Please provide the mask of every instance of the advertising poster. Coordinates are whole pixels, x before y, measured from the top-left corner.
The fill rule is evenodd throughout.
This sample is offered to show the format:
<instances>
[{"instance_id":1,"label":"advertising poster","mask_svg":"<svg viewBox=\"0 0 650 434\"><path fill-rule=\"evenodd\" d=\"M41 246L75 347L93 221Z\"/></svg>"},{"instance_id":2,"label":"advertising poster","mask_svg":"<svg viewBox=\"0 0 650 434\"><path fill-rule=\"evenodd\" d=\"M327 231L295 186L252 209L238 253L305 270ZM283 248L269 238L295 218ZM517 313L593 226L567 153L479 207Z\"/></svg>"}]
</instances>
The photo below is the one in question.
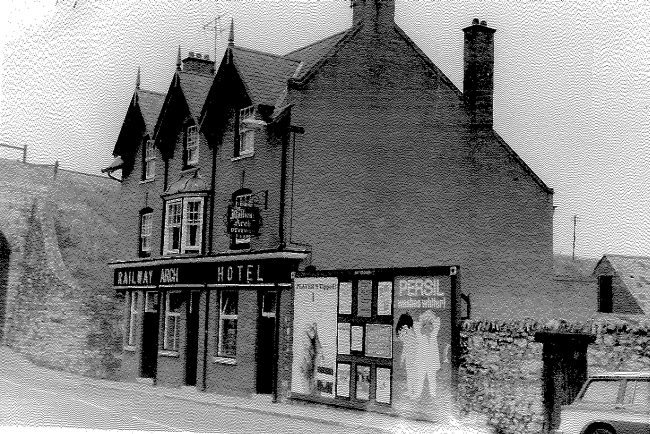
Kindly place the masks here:
<instances>
[{"instance_id":1,"label":"advertising poster","mask_svg":"<svg viewBox=\"0 0 650 434\"><path fill-rule=\"evenodd\" d=\"M366 324L365 349L365 355L370 357L387 358L392 358L392 326L383 324Z\"/></svg>"},{"instance_id":2,"label":"advertising poster","mask_svg":"<svg viewBox=\"0 0 650 434\"><path fill-rule=\"evenodd\" d=\"M339 363L337 367L337 376L336 395L342 397L348 398L350 395L350 364L343 363Z\"/></svg>"},{"instance_id":3,"label":"advertising poster","mask_svg":"<svg viewBox=\"0 0 650 434\"><path fill-rule=\"evenodd\" d=\"M350 355L350 334L351 332L350 327L350 323L338 323L338 354Z\"/></svg>"},{"instance_id":4,"label":"advertising poster","mask_svg":"<svg viewBox=\"0 0 650 434\"><path fill-rule=\"evenodd\" d=\"M363 344L364 326L351 326L351 341L350 350L359 352L363 351Z\"/></svg>"},{"instance_id":5,"label":"advertising poster","mask_svg":"<svg viewBox=\"0 0 650 434\"><path fill-rule=\"evenodd\" d=\"M333 277L294 278L294 308L292 373L291 392L300 394L334 398L337 343L337 317L338 279Z\"/></svg>"},{"instance_id":6,"label":"advertising poster","mask_svg":"<svg viewBox=\"0 0 650 434\"><path fill-rule=\"evenodd\" d=\"M340 282L339 287L339 314L352 314L352 282Z\"/></svg>"},{"instance_id":7,"label":"advertising poster","mask_svg":"<svg viewBox=\"0 0 650 434\"><path fill-rule=\"evenodd\" d=\"M372 286L372 281L368 280L358 280L357 297L357 316L364 317L371 317Z\"/></svg>"},{"instance_id":8,"label":"advertising poster","mask_svg":"<svg viewBox=\"0 0 650 434\"><path fill-rule=\"evenodd\" d=\"M359 400L369 400L370 384L370 366L364 365L356 365L356 398Z\"/></svg>"},{"instance_id":9,"label":"advertising poster","mask_svg":"<svg viewBox=\"0 0 650 434\"><path fill-rule=\"evenodd\" d=\"M393 399L394 407L399 410L425 412L434 418L449 401L451 386L451 276L397 276L394 281L394 302L393 331L394 335L393 380Z\"/></svg>"},{"instance_id":10,"label":"advertising poster","mask_svg":"<svg viewBox=\"0 0 650 434\"><path fill-rule=\"evenodd\" d=\"M392 291L392 282L388 281L389 282L378 282L378 298L377 315L383 315L387 316L391 315L392 311L392 300L393 296Z\"/></svg>"},{"instance_id":11,"label":"advertising poster","mask_svg":"<svg viewBox=\"0 0 650 434\"><path fill-rule=\"evenodd\" d=\"M376 389L375 400L380 403L390 404L391 392L391 368L376 367Z\"/></svg>"}]
</instances>

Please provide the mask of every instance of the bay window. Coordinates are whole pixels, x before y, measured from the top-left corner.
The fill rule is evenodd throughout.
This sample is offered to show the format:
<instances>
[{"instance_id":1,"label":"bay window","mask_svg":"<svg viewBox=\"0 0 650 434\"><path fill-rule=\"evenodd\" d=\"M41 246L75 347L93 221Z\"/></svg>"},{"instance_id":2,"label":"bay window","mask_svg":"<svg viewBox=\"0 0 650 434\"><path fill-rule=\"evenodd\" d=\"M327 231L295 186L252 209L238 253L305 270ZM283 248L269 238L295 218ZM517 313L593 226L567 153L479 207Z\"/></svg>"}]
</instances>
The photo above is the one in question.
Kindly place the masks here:
<instances>
[{"instance_id":1,"label":"bay window","mask_svg":"<svg viewBox=\"0 0 650 434\"><path fill-rule=\"evenodd\" d=\"M204 199L195 197L185 197L166 201L165 235L163 251L165 255L173 254L202 253L203 225L203 207Z\"/></svg>"}]
</instances>

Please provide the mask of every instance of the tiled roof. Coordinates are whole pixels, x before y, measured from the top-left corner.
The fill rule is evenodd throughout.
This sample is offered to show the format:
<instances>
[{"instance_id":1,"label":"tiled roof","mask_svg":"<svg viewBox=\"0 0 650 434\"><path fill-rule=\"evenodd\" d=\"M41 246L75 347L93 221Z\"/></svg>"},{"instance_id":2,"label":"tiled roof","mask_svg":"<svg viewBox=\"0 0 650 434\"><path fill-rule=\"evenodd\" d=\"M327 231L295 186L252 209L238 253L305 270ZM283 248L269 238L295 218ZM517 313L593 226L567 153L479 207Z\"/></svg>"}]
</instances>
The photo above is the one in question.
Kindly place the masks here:
<instances>
[{"instance_id":1,"label":"tiled roof","mask_svg":"<svg viewBox=\"0 0 650 434\"><path fill-rule=\"evenodd\" d=\"M631 295L636 299L645 314L650 314L650 257L614 255L605 255L602 260L607 259L611 264L623 281Z\"/></svg>"},{"instance_id":2,"label":"tiled roof","mask_svg":"<svg viewBox=\"0 0 650 434\"><path fill-rule=\"evenodd\" d=\"M142 89L136 90L138 98L138 102L145 125L147 134L153 137L153 132L165 98L165 94Z\"/></svg>"},{"instance_id":3,"label":"tiled roof","mask_svg":"<svg viewBox=\"0 0 650 434\"><path fill-rule=\"evenodd\" d=\"M320 63L324 59L333 51L336 45L355 29L351 28L306 46L293 51L285 55L284 58L295 60L301 62L300 67L293 78L299 80L303 78L311 71L313 67Z\"/></svg>"},{"instance_id":4,"label":"tiled roof","mask_svg":"<svg viewBox=\"0 0 650 434\"><path fill-rule=\"evenodd\" d=\"M210 75L199 74L194 72L184 71L178 71L178 75L180 80L180 85L192 117L198 122L203 104L204 104L214 77Z\"/></svg>"},{"instance_id":5,"label":"tiled roof","mask_svg":"<svg viewBox=\"0 0 650 434\"><path fill-rule=\"evenodd\" d=\"M233 62L235 67L244 84L249 95L254 104L261 104L273 106L280 95L287 85L287 81L295 72L300 62L281 56L240 47L232 46Z\"/></svg>"}]
</instances>

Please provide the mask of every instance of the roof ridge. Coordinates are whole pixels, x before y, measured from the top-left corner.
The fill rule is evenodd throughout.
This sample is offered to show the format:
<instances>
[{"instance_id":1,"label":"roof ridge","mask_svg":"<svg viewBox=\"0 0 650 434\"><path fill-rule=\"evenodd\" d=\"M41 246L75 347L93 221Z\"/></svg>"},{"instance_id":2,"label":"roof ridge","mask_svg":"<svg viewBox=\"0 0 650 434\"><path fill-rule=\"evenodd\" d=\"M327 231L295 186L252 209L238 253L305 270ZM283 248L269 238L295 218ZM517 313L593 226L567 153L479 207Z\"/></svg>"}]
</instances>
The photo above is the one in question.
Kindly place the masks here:
<instances>
[{"instance_id":1,"label":"roof ridge","mask_svg":"<svg viewBox=\"0 0 650 434\"><path fill-rule=\"evenodd\" d=\"M232 48L250 52L253 53L267 56L299 63L300 62L294 59L289 59L282 55L279 55L262 51L240 46L233 46Z\"/></svg>"},{"instance_id":2,"label":"roof ridge","mask_svg":"<svg viewBox=\"0 0 650 434\"><path fill-rule=\"evenodd\" d=\"M141 92L152 94L158 96L165 96L165 93L154 91L149 90L140 88L140 89L137 90L138 93L142 93Z\"/></svg>"},{"instance_id":3,"label":"roof ridge","mask_svg":"<svg viewBox=\"0 0 650 434\"><path fill-rule=\"evenodd\" d=\"M613 254L605 254L602 256L611 257L627 258L634 259L641 259L650 260L650 257L646 256L636 255Z\"/></svg>"},{"instance_id":4,"label":"roof ridge","mask_svg":"<svg viewBox=\"0 0 650 434\"><path fill-rule=\"evenodd\" d=\"M338 36L342 36L344 34L348 32L352 29L352 27L347 29L319 40L313 42L309 44L296 49L289 52L284 55L283 56L283 57L287 57L299 51L306 49L315 45L323 42L329 39L332 39Z\"/></svg>"},{"instance_id":5,"label":"roof ridge","mask_svg":"<svg viewBox=\"0 0 650 434\"><path fill-rule=\"evenodd\" d=\"M181 73L196 75L208 78L213 77L213 75L212 74L202 73L194 71L189 71L181 70L176 72Z\"/></svg>"}]
</instances>

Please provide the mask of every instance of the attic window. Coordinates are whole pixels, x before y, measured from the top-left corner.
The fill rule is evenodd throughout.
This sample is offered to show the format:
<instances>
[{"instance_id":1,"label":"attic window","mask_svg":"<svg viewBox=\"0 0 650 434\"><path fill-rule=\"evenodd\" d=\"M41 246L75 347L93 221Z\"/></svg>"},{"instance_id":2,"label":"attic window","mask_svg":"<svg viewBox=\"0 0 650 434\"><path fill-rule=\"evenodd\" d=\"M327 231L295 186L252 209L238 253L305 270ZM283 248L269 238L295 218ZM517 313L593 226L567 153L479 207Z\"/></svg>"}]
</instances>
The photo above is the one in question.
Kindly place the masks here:
<instances>
[{"instance_id":1,"label":"attic window","mask_svg":"<svg viewBox=\"0 0 650 434\"><path fill-rule=\"evenodd\" d=\"M250 106L240 110L240 120L242 121L246 119L251 118L254 116L254 106Z\"/></svg>"},{"instance_id":2,"label":"attic window","mask_svg":"<svg viewBox=\"0 0 650 434\"><path fill-rule=\"evenodd\" d=\"M241 109L240 108L238 122L238 135L236 140L235 153L235 157L244 157L253 155L254 151L254 139L255 133L254 129L249 126L246 121L254 121L255 110L254 106L249 106L245 108Z\"/></svg>"},{"instance_id":3,"label":"attic window","mask_svg":"<svg viewBox=\"0 0 650 434\"><path fill-rule=\"evenodd\" d=\"M187 127L186 136L186 159L185 166L192 166L198 164L199 150L199 143L198 128L195 124Z\"/></svg>"}]
</instances>

